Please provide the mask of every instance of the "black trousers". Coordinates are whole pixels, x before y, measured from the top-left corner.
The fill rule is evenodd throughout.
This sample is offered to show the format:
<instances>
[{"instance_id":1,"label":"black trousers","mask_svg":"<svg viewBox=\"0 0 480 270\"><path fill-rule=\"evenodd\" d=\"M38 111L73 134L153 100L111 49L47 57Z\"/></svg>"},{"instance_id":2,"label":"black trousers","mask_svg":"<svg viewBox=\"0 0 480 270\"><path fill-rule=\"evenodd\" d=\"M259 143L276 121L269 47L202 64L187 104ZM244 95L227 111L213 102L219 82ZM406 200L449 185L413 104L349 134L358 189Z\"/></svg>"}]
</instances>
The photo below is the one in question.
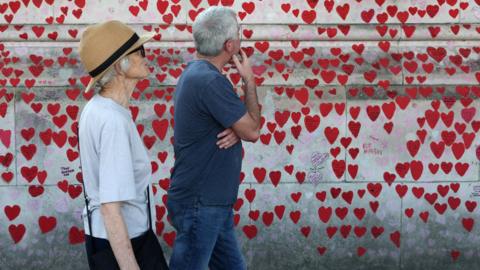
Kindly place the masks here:
<instances>
[{"instance_id":1,"label":"black trousers","mask_svg":"<svg viewBox=\"0 0 480 270\"><path fill-rule=\"evenodd\" d=\"M105 249L111 248L108 239L98 238L85 234L85 243L89 268L89 269L93 269L93 265L92 256L95 252L93 251L98 252ZM132 246L134 242L144 242L147 234L145 233L137 237L131 239L132 244Z\"/></svg>"}]
</instances>

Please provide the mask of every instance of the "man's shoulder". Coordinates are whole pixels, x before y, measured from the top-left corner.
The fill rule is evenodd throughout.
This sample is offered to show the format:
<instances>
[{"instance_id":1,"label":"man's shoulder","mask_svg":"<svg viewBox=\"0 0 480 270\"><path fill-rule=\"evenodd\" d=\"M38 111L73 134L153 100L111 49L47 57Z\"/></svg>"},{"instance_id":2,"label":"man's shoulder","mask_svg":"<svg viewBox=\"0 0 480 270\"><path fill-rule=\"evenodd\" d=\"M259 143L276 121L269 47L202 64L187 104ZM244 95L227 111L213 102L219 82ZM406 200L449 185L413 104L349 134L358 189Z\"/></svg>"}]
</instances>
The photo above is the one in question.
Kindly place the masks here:
<instances>
[{"instance_id":1,"label":"man's shoulder","mask_svg":"<svg viewBox=\"0 0 480 270\"><path fill-rule=\"evenodd\" d=\"M208 84L215 80L224 80L229 81L217 70L212 68L210 63L209 64L204 61L195 60L190 62L185 71L182 75L186 78L185 79L198 81L198 83L203 84Z\"/></svg>"}]
</instances>

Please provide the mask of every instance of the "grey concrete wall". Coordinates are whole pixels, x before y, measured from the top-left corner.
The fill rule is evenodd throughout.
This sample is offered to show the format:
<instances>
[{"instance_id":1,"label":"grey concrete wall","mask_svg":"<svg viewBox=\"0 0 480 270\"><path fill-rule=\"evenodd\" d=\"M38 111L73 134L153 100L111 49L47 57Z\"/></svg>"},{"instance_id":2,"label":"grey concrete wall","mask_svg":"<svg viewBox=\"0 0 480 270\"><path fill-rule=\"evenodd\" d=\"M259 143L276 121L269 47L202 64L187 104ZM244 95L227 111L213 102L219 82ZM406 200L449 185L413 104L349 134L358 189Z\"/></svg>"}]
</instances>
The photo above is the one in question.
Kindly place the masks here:
<instances>
[{"instance_id":1,"label":"grey concrete wall","mask_svg":"<svg viewBox=\"0 0 480 270\"><path fill-rule=\"evenodd\" d=\"M131 108L152 161L157 235L169 258L175 233L167 220L164 205L173 160L171 114L175 83L186 63L195 57L189 28L197 13L210 5L228 5L238 12L242 29L242 45L249 52L256 73L263 118L261 138L256 144L245 143L242 182L235 210L238 237L250 269L480 269L479 219L480 171L479 107L480 87L480 2L476 0L359 0L355 1L275 0L251 1L229 0L185 0L101 1L7 0L0 4L0 269L86 269L80 213L84 206L75 133L79 112L91 96L81 94L87 78L80 65L76 48L79 37L88 24L110 19L123 20L140 32L157 32L156 40L148 45L148 58L152 71L148 79L139 83L133 96ZM239 77L229 68L226 72L237 88Z\"/></svg>"}]
</instances>

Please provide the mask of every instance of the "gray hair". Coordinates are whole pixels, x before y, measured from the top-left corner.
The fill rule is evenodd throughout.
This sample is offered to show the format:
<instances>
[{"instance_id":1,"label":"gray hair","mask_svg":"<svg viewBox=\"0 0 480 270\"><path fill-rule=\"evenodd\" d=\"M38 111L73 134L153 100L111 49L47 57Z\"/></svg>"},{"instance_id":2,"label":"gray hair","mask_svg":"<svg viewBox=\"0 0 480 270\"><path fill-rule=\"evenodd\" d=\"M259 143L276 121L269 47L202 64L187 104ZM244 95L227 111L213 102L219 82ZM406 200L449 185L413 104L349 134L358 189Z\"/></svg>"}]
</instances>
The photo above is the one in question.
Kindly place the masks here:
<instances>
[{"instance_id":1,"label":"gray hair","mask_svg":"<svg viewBox=\"0 0 480 270\"><path fill-rule=\"evenodd\" d=\"M216 56L220 54L226 41L230 39L237 39L238 30L239 30L235 12L232 10L224 7L217 6L213 7L210 7L199 15L193 24L193 35L196 49L198 53L207 56Z\"/></svg>"},{"instance_id":2,"label":"gray hair","mask_svg":"<svg viewBox=\"0 0 480 270\"><path fill-rule=\"evenodd\" d=\"M117 74L116 70L114 69L112 65L106 72L97 82L97 87L101 88L101 89L105 87L108 83L112 81L113 79ZM124 72L128 72L127 71L130 67L130 62L128 58L127 57L123 57L123 58L119 60L121 70Z\"/></svg>"}]
</instances>

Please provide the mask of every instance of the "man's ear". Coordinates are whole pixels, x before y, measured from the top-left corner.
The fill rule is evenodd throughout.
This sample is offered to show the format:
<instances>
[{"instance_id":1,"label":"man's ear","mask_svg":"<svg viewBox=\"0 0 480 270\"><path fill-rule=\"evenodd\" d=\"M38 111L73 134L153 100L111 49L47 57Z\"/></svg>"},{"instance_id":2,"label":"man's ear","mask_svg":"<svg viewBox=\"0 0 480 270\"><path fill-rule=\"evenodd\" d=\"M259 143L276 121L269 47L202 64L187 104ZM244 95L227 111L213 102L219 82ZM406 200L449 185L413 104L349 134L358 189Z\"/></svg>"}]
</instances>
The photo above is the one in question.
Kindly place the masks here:
<instances>
[{"instance_id":1,"label":"man's ear","mask_svg":"<svg viewBox=\"0 0 480 270\"><path fill-rule=\"evenodd\" d=\"M234 49L234 47L233 40L229 39L231 40L227 40L225 43L225 46L224 47L226 52L228 53L232 53Z\"/></svg>"}]
</instances>

